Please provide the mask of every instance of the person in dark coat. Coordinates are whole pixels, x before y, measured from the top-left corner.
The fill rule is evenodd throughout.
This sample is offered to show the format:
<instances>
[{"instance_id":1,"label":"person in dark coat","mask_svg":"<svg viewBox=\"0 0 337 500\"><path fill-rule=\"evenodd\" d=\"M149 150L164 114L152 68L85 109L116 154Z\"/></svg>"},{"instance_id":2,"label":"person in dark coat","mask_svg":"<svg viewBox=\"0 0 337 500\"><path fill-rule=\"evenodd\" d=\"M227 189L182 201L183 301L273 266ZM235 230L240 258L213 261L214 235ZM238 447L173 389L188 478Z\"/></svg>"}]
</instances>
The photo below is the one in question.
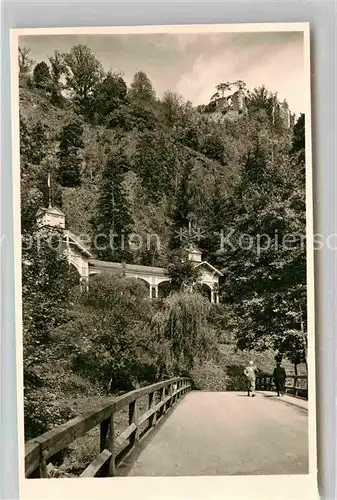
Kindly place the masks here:
<instances>
[{"instance_id":1,"label":"person in dark coat","mask_svg":"<svg viewBox=\"0 0 337 500\"><path fill-rule=\"evenodd\" d=\"M276 365L277 365L275 369L274 368L273 376L277 392L277 395L279 398L280 394L283 396L285 391L285 386L286 374L285 369L281 366L281 362L277 361Z\"/></svg>"}]
</instances>

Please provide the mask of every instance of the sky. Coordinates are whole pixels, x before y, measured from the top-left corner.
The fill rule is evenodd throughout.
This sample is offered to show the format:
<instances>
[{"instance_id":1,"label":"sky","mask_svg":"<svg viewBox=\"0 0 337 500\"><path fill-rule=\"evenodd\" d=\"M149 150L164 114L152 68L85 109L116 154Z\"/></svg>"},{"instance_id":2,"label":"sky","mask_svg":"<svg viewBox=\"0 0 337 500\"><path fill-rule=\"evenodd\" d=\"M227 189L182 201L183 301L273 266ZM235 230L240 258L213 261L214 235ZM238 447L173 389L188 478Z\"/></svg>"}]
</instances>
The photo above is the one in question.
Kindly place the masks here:
<instances>
[{"instance_id":1,"label":"sky","mask_svg":"<svg viewBox=\"0 0 337 500\"><path fill-rule=\"evenodd\" d=\"M305 93L303 89L307 88L305 80L304 67L303 32L242 32L240 33L196 33L113 35L56 35L22 36L19 41L20 47L25 45L31 49L31 57L37 62L46 61L56 48L65 53L74 45L80 43L90 47L105 69L121 72L129 85L136 71L144 71L151 80L159 98L168 90L178 93L195 105L207 104L215 91L215 86L221 82L244 80L250 89L263 84L272 92L277 92L280 100L286 99L292 112L298 115L305 109Z\"/></svg>"}]
</instances>

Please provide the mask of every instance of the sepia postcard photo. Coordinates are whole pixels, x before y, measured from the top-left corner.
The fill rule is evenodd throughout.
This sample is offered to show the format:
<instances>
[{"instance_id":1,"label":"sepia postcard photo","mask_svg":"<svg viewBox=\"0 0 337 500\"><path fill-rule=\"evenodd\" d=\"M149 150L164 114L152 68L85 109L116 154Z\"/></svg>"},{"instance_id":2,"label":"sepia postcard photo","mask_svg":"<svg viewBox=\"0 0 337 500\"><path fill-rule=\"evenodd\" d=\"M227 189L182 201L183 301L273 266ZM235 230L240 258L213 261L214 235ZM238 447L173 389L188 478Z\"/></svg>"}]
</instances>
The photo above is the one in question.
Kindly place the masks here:
<instances>
[{"instance_id":1,"label":"sepia postcard photo","mask_svg":"<svg viewBox=\"0 0 337 500\"><path fill-rule=\"evenodd\" d=\"M148 498L225 498L262 498L267 489L276 498L316 498L316 437L313 248L309 25L305 23L99 28L24 29L11 32L14 208L15 212L16 311L19 445L21 498L125 498L138 495Z\"/></svg>"}]
</instances>

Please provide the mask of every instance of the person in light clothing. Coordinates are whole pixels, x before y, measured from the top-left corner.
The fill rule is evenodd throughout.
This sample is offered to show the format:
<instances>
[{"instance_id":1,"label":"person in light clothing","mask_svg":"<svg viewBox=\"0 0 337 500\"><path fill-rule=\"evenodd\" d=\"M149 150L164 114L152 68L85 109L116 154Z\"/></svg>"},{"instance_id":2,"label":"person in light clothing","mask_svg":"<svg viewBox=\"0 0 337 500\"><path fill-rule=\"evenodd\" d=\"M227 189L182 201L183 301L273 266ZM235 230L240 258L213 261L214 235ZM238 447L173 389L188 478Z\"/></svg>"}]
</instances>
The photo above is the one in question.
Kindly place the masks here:
<instances>
[{"instance_id":1,"label":"person in light clothing","mask_svg":"<svg viewBox=\"0 0 337 500\"><path fill-rule=\"evenodd\" d=\"M250 392L252 397L255 397L256 376L258 369L254 363L253 361L250 361L248 366L244 368L244 375L245 375L247 379L248 391L248 397L250 396Z\"/></svg>"}]
</instances>

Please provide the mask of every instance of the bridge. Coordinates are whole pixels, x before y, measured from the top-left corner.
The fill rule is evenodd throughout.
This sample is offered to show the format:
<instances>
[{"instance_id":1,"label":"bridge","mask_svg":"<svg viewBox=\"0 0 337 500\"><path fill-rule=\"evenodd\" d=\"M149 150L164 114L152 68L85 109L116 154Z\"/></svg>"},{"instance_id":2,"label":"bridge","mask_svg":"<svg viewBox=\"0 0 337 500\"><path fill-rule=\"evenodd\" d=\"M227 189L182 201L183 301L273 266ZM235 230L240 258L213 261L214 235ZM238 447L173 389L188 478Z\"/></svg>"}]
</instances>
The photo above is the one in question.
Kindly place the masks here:
<instances>
[{"instance_id":1,"label":"bridge","mask_svg":"<svg viewBox=\"0 0 337 500\"><path fill-rule=\"evenodd\" d=\"M265 375L258 380L258 390L255 398L247 397L246 392L204 392L193 389L191 380L187 378L175 378L132 391L114 399L94 411L83 414L60 426L26 443L25 448L25 469L27 478L48 477L48 463L56 454L93 429L99 428L99 455L81 472L80 477L137 476L179 476L273 474L308 474L308 425L307 402L304 398L296 399L295 395L306 391L303 387L304 377L291 376L292 382L286 386L288 392L293 393L279 398L271 390L271 375ZM117 415L126 410L128 415L128 424L124 430L116 429Z\"/></svg>"}]
</instances>

